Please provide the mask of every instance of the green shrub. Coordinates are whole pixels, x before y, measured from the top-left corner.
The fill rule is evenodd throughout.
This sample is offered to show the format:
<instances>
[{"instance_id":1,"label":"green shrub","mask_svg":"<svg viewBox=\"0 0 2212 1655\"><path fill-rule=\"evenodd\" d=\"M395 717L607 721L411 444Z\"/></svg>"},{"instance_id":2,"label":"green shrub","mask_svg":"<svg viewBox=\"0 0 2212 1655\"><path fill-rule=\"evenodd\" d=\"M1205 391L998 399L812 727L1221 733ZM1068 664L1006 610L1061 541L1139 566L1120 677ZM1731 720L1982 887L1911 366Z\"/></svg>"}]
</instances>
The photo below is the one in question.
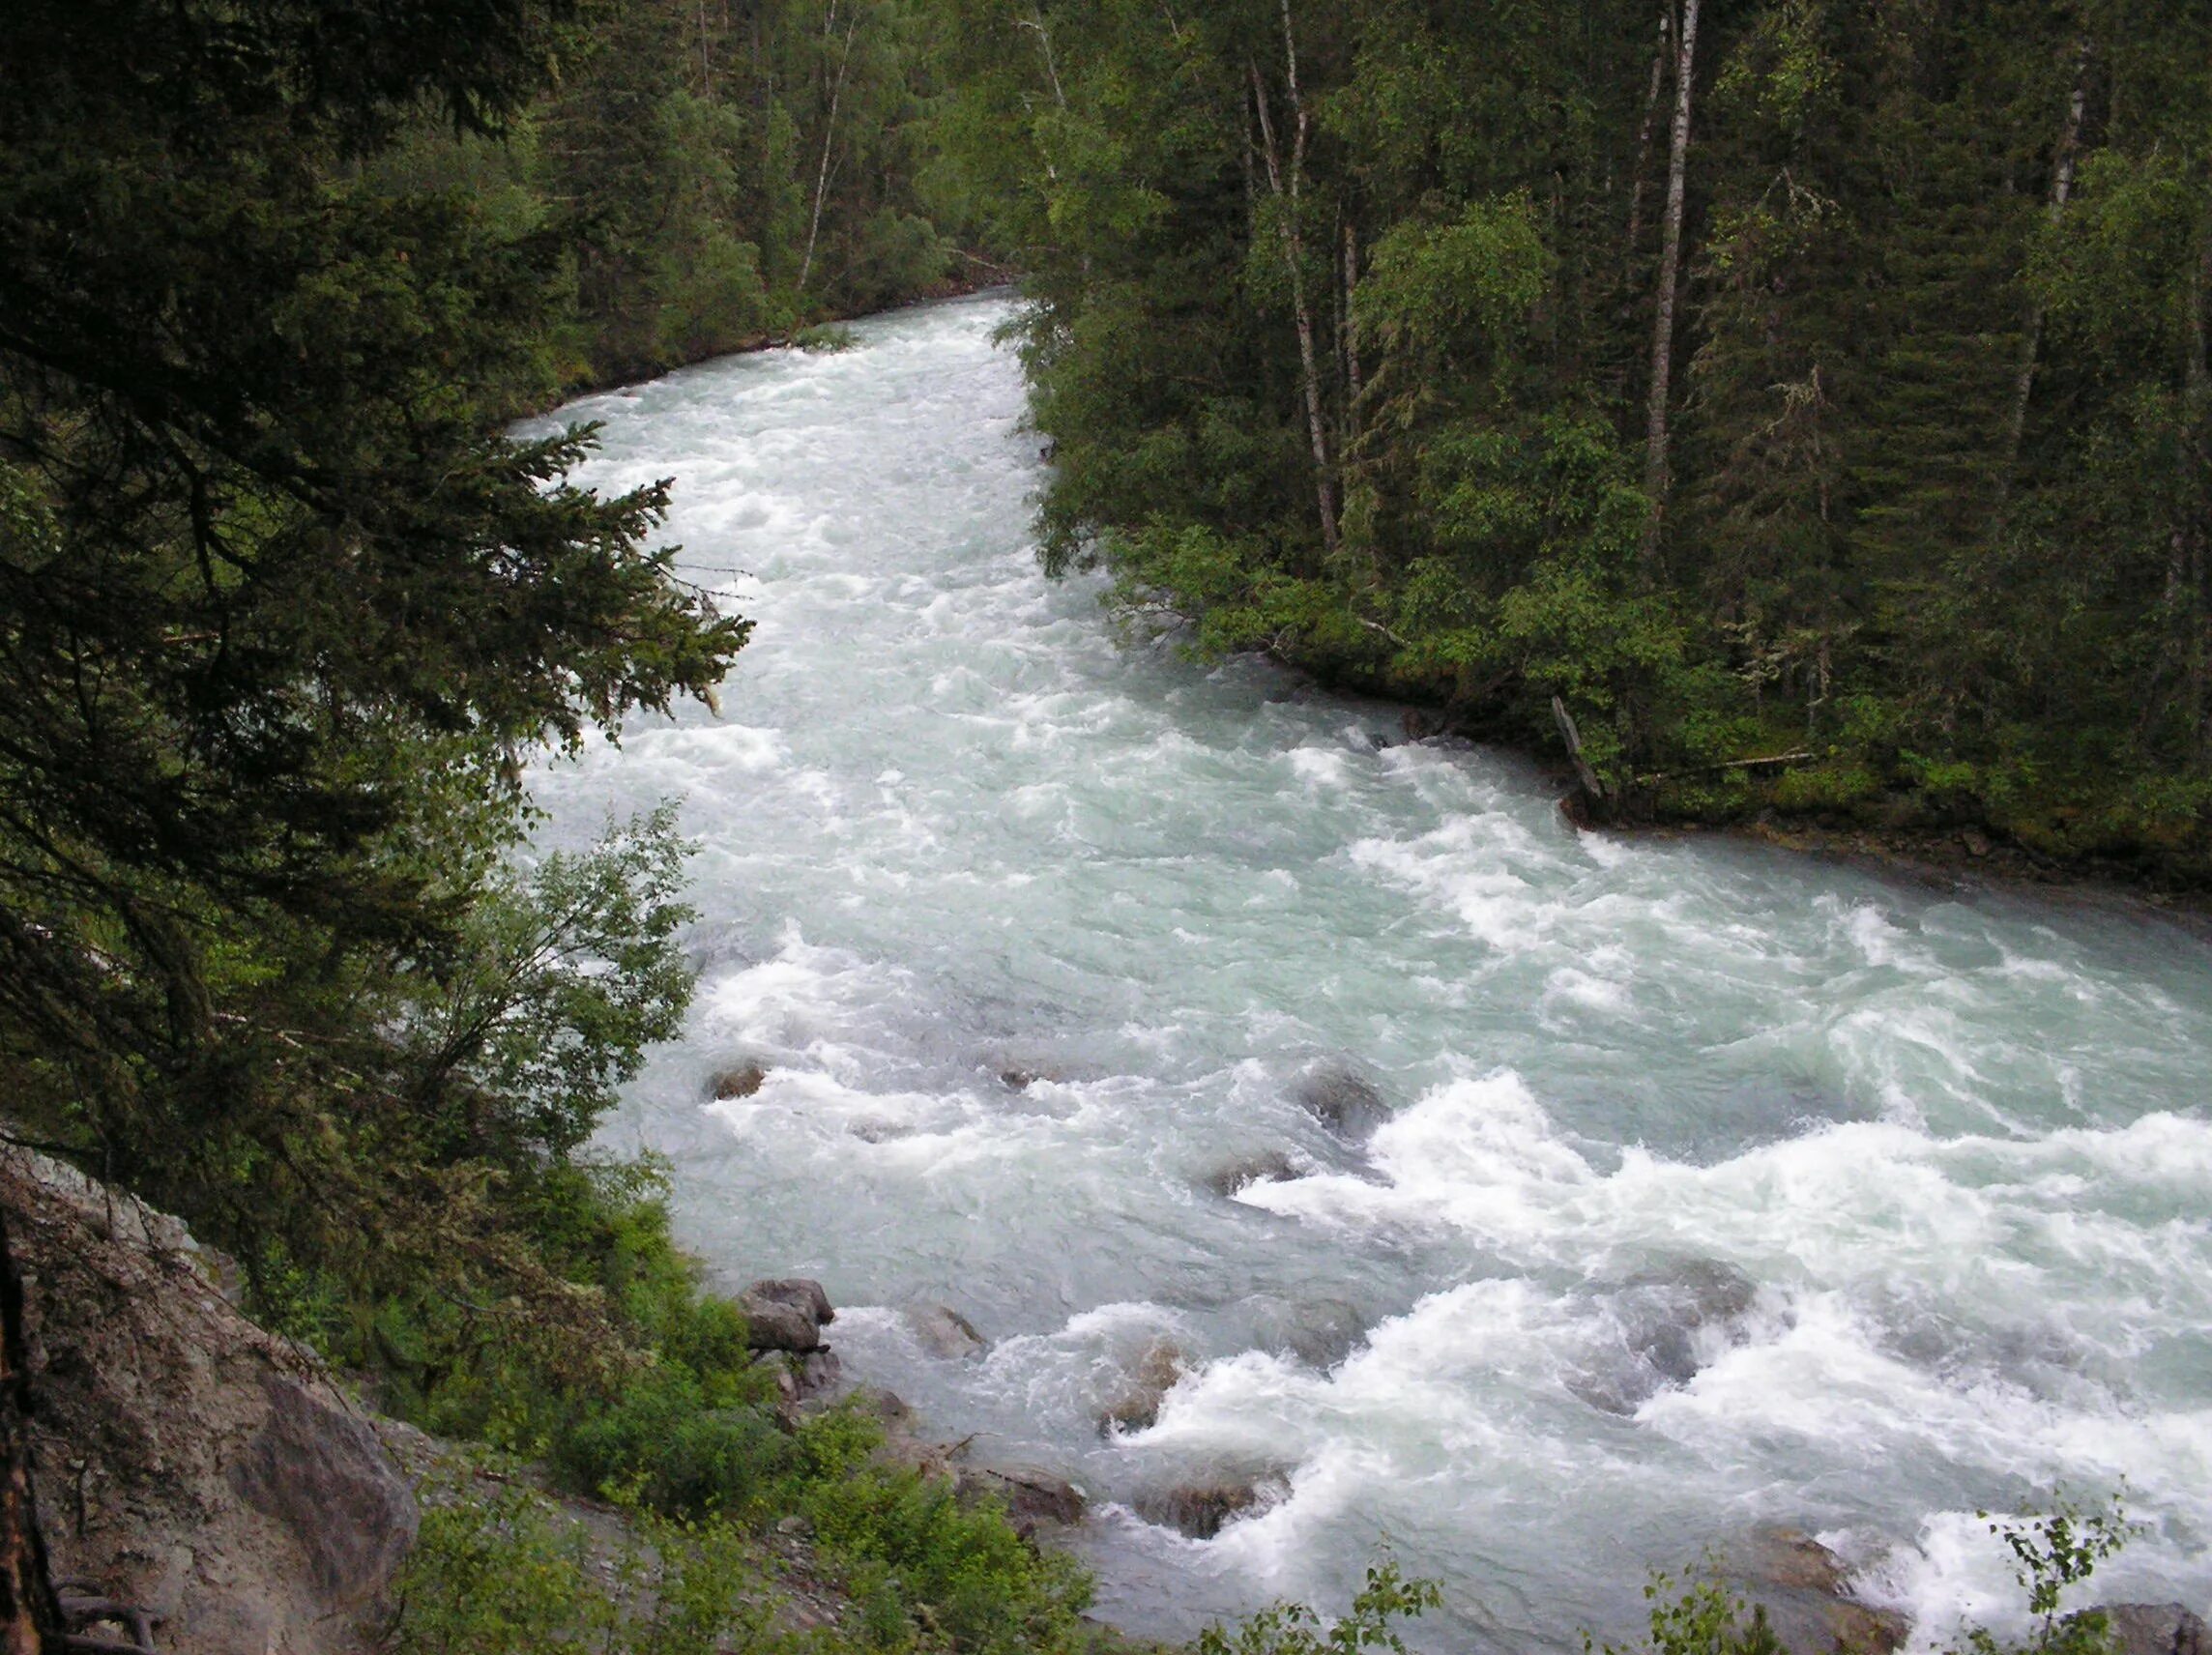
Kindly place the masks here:
<instances>
[{"instance_id":1,"label":"green shrub","mask_svg":"<svg viewBox=\"0 0 2212 1655\"><path fill-rule=\"evenodd\" d=\"M791 343L798 348L812 353L839 353L856 348L860 343L854 331L845 325L834 323L823 323L802 328L792 335Z\"/></svg>"}]
</instances>

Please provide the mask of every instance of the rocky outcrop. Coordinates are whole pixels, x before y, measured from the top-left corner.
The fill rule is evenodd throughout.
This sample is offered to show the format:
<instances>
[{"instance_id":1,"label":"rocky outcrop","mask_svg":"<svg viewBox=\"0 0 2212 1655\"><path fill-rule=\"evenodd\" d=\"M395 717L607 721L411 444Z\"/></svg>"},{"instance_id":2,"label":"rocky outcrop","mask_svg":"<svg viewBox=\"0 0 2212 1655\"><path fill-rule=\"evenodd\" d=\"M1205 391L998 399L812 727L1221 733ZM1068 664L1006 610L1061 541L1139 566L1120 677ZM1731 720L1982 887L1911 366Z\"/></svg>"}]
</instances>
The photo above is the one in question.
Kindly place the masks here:
<instances>
[{"instance_id":1,"label":"rocky outcrop","mask_svg":"<svg viewBox=\"0 0 2212 1655\"><path fill-rule=\"evenodd\" d=\"M1903 1615L1853 1599L1842 1559L1814 1537L1788 1526L1770 1525L1756 1529L1729 1553L1729 1573L1766 1612L1770 1626L1790 1655L1893 1655L1905 1642L1910 1627Z\"/></svg>"},{"instance_id":2,"label":"rocky outcrop","mask_svg":"<svg viewBox=\"0 0 2212 1655\"><path fill-rule=\"evenodd\" d=\"M156 1617L160 1646L172 1655L334 1655L363 1647L363 1629L417 1533L416 1500L365 1417L310 1354L250 1324L216 1285L222 1272L180 1225L44 1158L13 1151L0 1155L0 1198L24 1283L30 1374L38 1408L31 1440L42 1520L57 1577L75 1578L84 1593L142 1606Z\"/></svg>"},{"instance_id":3,"label":"rocky outcrop","mask_svg":"<svg viewBox=\"0 0 2212 1655\"><path fill-rule=\"evenodd\" d=\"M747 1319L748 1340L751 1349L804 1353L818 1350L823 1344L819 1329L834 1320L834 1312L820 1282L804 1278L775 1278L755 1281L740 1294L737 1303Z\"/></svg>"},{"instance_id":4,"label":"rocky outcrop","mask_svg":"<svg viewBox=\"0 0 2212 1655\"><path fill-rule=\"evenodd\" d=\"M922 1302L907 1306L902 1313L903 1319L918 1344L930 1355L946 1360L968 1360L981 1355L987 1348L986 1342L971 1322L957 1312L941 1304Z\"/></svg>"}]
</instances>

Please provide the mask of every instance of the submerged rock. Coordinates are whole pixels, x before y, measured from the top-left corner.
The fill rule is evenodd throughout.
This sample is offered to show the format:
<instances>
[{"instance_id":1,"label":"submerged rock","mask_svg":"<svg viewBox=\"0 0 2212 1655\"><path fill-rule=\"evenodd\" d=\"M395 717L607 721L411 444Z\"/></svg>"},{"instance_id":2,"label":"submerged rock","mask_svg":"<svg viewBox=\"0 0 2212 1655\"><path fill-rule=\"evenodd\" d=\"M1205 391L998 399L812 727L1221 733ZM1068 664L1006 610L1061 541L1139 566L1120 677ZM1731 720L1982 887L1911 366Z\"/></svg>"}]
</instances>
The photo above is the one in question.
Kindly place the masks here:
<instances>
[{"instance_id":1,"label":"submerged rock","mask_svg":"<svg viewBox=\"0 0 2212 1655\"><path fill-rule=\"evenodd\" d=\"M712 1098L718 1101L744 1099L757 1094L765 1084L768 1072L760 1062L749 1061L719 1071L711 1078L709 1088Z\"/></svg>"},{"instance_id":2,"label":"submerged rock","mask_svg":"<svg viewBox=\"0 0 2212 1655\"><path fill-rule=\"evenodd\" d=\"M1790 1655L1891 1655L1905 1643L1910 1625L1901 1613L1862 1603L1851 1596L1844 1561L1811 1535L1785 1525L1761 1525L1732 1549L1727 1558L1729 1573L1766 1612L1770 1626Z\"/></svg>"},{"instance_id":3,"label":"submerged rock","mask_svg":"<svg viewBox=\"0 0 2212 1655\"><path fill-rule=\"evenodd\" d=\"M1610 1356L1567 1380L1569 1390L1603 1411L1629 1415L1662 1388L1687 1383L1723 1350L1744 1339L1740 1322L1757 1302L1758 1285L1737 1267L1715 1260L1689 1260L1669 1266L1639 1272L1614 1290L1606 1309L1617 1340Z\"/></svg>"},{"instance_id":4,"label":"submerged rock","mask_svg":"<svg viewBox=\"0 0 2212 1655\"><path fill-rule=\"evenodd\" d=\"M1155 1421L1164 1397L1187 1372L1180 1350L1172 1341L1157 1339L1150 1342L1101 1410L1098 1422L1101 1435L1149 1429Z\"/></svg>"},{"instance_id":5,"label":"submerged rock","mask_svg":"<svg viewBox=\"0 0 2212 1655\"><path fill-rule=\"evenodd\" d=\"M740 1294L736 1303L747 1318L750 1348L806 1353L821 1347L820 1326L834 1320L834 1312L819 1282L803 1278L783 1278L755 1281Z\"/></svg>"},{"instance_id":6,"label":"submerged rock","mask_svg":"<svg viewBox=\"0 0 2212 1655\"><path fill-rule=\"evenodd\" d=\"M1331 1368L1363 1344L1370 1324L1367 1316L1350 1300L1326 1297L1307 1299L1268 1299L1255 1307L1253 1324L1255 1336L1264 1349L1292 1356L1316 1370Z\"/></svg>"},{"instance_id":7,"label":"submerged rock","mask_svg":"<svg viewBox=\"0 0 2212 1655\"><path fill-rule=\"evenodd\" d=\"M1363 1143L1392 1116L1377 1087L1339 1060L1328 1060L1312 1065L1292 1083L1291 1098L1337 1135L1353 1143Z\"/></svg>"},{"instance_id":8,"label":"submerged rock","mask_svg":"<svg viewBox=\"0 0 2212 1655\"><path fill-rule=\"evenodd\" d=\"M1242 1190L1256 1183L1290 1181L1299 1176L1298 1170L1285 1153L1275 1150L1266 1150L1241 1156L1225 1164L1206 1176L1202 1183L1223 1199L1232 1199Z\"/></svg>"},{"instance_id":9,"label":"submerged rock","mask_svg":"<svg viewBox=\"0 0 2212 1655\"><path fill-rule=\"evenodd\" d=\"M909 1305L902 1312L903 1319L926 1353L944 1360L965 1360L979 1356L987 1348L986 1342L971 1322L957 1312L941 1304L923 1302Z\"/></svg>"},{"instance_id":10,"label":"submerged rock","mask_svg":"<svg viewBox=\"0 0 2212 1655\"><path fill-rule=\"evenodd\" d=\"M1187 1483L1139 1495L1131 1505L1147 1522L1175 1528L1193 1540L1212 1540L1231 1521L1275 1504L1288 1493L1288 1483L1277 1475L1247 1479L1232 1477Z\"/></svg>"}]
</instances>

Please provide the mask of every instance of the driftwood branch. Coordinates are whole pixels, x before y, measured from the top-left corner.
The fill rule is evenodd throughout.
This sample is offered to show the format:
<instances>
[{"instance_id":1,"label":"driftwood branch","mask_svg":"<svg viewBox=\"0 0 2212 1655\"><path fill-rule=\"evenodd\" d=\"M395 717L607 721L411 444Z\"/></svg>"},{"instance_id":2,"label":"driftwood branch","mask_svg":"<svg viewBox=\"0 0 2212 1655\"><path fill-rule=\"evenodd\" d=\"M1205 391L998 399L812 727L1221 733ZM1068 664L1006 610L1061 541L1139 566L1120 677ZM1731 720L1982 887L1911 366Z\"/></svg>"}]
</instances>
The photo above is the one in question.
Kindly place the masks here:
<instances>
[{"instance_id":1,"label":"driftwood branch","mask_svg":"<svg viewBox=\"0 0 2212 1655\"><path fill-rule=\"evenodd\" d=\"M1670 772L1655 772L1636 777L1635 784L1641 787L1687 775L1703 774L1737 769L1747 769L1809 761L1819 756L1810 750L1798 750L1786 753L1726 761Z\"/></svg>"}]
</instances>

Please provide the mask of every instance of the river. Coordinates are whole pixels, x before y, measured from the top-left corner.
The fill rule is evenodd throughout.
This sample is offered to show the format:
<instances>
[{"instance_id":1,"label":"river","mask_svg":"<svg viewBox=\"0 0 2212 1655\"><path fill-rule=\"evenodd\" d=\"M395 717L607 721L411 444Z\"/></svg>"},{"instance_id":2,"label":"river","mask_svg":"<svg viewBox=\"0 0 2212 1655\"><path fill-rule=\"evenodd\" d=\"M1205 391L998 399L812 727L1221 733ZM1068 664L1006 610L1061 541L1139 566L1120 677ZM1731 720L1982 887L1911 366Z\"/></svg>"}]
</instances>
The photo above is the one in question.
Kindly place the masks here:
<instances>
[{"instance_id":1,"label":"river","mask_svg":"<svg viewBox=\"0 0 2212 1655\"><path fill-rule=\"evenodd\" d=\"M1746 844L1577 833L1526 763L1452 740L1404 741L1393 710L1321 694L1259 661L1211 666L1114 636L1093 580L1045 581L1028 525L1042 466L1012 353L992 342L1008 302L986 297L867 320L850 352L734 357L564 410L606 426L583 479L609 489L672 475L684 567L759 623L713 713L692 705L534 775L555 843L673 796L693 836L699 995L684 1038L656 1054L606 1137L671 1158L680 1235L728 1287L764 1273L819 1275L840 1311L830 1333L849 1373L888 1384L976 1456L1048 1466L1086 1488L1102 1613L1134 1630L1176 1637L1285 1593L1340 1608L1380 1543L1448 1594L1415 1640L1432 1648L1560 1650L1639 1628L1644 1576L1774 1521L1820 1532L1932 1649L1968 1613L2005 1623L2020 1595L1975 1510L2109 1491L2124 1476L2142 1533L2109 1570L2115 1597L2212 1596L2212 951L2182 928L2120 907L1920 886ZM1136 1514L1164 1489L1256 1481L1263 1504L1202 1541ZM917 1300L952 1306L989 1342L974 1360L930 1356L900 1311ZM1099 1417L1144 1365L1183 1370L1151 1427L1100 1432ZM1389 1116L1368 1138L1331 1130L1300 1098L1358 1096L1371 1084ZM710 1076L745 1060L768 1070L756 1096L712 1102ZM1224 1169L1270 1154L1292 1175L1216 1192Z\"/></svg>"}]
</instances>

